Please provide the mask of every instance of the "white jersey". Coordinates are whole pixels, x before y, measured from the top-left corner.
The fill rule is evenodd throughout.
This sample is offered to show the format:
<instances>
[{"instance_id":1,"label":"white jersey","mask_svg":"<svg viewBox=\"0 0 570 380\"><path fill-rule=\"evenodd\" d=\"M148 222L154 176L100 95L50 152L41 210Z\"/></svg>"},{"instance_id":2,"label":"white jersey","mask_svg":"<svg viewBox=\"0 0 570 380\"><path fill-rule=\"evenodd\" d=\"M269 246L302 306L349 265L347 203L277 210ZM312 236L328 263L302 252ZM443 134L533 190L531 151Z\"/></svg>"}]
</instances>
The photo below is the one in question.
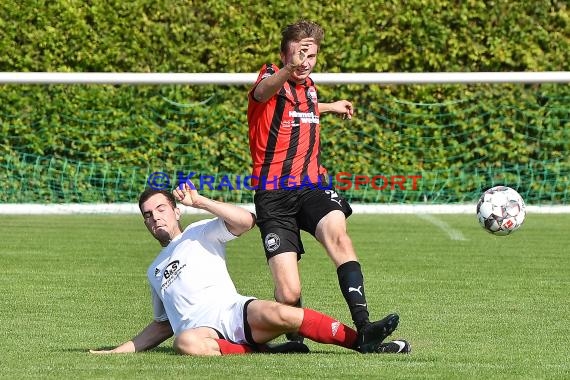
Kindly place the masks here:
<instances>
[{"instance_id":1,"label":"white jersey","mask_svg":"<svg viewBox=\"0 0 570 380\"><path fill-rule=\"evenodd\" d=\"M187 328L204 327L214 328L226 338L234 341L242 340L243 331L227 331L231 330L243 330L243 303L252 298L239 295L226 267L225 254L225 244L236 237L228 231L224 221L218 217L193 223L186 228L182 234L174 238L159 254L148 269L147 274L151 286L154 317L156 321L169 321L176 336Z\"/></svg>"}]
</instances>

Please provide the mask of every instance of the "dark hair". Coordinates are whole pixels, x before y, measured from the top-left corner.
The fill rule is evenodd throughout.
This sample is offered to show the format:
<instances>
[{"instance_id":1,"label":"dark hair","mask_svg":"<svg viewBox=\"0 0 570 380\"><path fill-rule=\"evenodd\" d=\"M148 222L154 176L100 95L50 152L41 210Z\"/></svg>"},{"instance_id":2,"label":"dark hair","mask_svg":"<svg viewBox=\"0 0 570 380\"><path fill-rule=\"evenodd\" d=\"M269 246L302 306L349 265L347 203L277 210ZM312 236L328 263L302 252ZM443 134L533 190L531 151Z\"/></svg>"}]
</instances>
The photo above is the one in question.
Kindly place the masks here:
<instances>
[{"instance_id":1,"label":"dark hair","mask_svg":"<svg viewBox=\"0 0 570 380\"><path fill-rule=\"evenodd\" d=\"M157 194L161 194L165 196L172 208L176 208L176 201L173 194L170 192L166 190L160 190L151 188L147 188L140 194L138 205L139 203L139 209L142 213L142 207L143 203L147 201L152 196Z\"/></svg>"},{"instance_id":2,"label":"dark hair","mask_svg":"<svg viewBox=\"0 0 570 380\"><path fill-rule=\"evenodd\" d=\"M316 44L320 49L320 45L324 37L324 30L319 24L306 20L300 20L295 23L287 26L282 30L281 52L286 53L290 42L297 42L304 38L313 38Z\"/></svg>"}]
</instances>

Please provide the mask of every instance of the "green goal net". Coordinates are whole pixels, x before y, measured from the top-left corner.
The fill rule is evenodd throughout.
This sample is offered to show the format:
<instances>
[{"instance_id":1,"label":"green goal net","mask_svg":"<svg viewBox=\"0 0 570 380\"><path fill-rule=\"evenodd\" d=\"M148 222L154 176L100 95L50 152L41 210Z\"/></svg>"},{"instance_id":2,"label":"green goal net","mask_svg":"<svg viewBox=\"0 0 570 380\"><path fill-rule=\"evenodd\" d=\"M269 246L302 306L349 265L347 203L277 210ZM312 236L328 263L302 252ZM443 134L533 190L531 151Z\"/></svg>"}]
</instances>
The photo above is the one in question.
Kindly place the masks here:
<instances>
[{"instance_id":1,"label":"green goal net","mask_svg":"<svg viewBox=\"0 0 570 380\"><path fill-rule=\"evenodd\" d=\"M254 194L248 184L250 165L246 120L248 86L116 85L78 85L3 85L0 97L0 128L3 137L0 147L0 179L3 185L0 203L96 203L135 202L146 185L172 187L181 179L191 178L208 196L233 202L250 203ZM320 99L343 96L356 102L356 115L352 121L343 121L329 114L321 117L322 143L322 161L329 171L332 186L352 202L397 204L406 203L444 204L474 202L483 190L499 183L516 188L530 205L569 204L570 168L570 91L567 85L433 85L394 87L362 85L319 87Z\"/></svg>"}]
</instances>

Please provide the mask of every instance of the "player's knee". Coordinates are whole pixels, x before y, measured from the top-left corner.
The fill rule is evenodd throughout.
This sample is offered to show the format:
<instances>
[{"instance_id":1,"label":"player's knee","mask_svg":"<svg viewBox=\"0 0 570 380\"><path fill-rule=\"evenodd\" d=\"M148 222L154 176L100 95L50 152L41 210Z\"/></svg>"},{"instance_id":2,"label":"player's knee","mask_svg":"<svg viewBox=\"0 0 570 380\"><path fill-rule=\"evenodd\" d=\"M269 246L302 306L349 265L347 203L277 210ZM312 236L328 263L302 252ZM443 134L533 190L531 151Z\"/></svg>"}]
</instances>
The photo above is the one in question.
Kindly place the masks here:
<instances>
[{"instance_id":1,"label":"player's knee","mask_svg":"<svg viewBox=\"0 0 570 380\"><path fill-rule=\"evenodd\" d=\"M347 232L345 225L333 223L332 224L330 220L320 225L316 232L316 238L328 249L344 251L352 249L352 242L350 237Z\"/></svg>"},{"instance_id":2,"label":"player's knee","mask_svg":"<svg viewBox=\"0 0 570 380\"><path fill-rule=\"evenodd\" d=\"M325 234L327 239L323 243L328 250L334 252L348 252L353 250L352 242L350 237L345 230L336 230Z\"/></svg>"},{"instance_id":3,"label":"player's knee","mask_svg":"<svg viewBox=\"0 0 570 380\"><path fill-rule=\"evenodd\" d=\"M301 289L296 287L292 288L277 288L275 291L275 299L280 303L292 306L298 305L301 295Z\"/></svg>"},{"instance_id":4,"label":"player's knee","mask_svg":"<svg viewBox=\"0 0 570 380\"><path fill-rule=\"evenodd\" d=\"M349 234L345 231L337 231L333 234L331 234L331 239L336 246L342 248L352 247L352 241L348 235Z\"/></svg>"},{"instance_id":5,"label":"player's knee","mask_svg":"<svg viewBox=\"0 0 570 380\"><path fill-rule=\"evenodd\" d=\"M272 327L276 327L280 329L284 332L296 331L300 325L302 321L303 315L303 310L299 308L281 304L279 303L274 303L267 309L265 313L268 318L268 322Z\"/></svg>"}]
</instances>

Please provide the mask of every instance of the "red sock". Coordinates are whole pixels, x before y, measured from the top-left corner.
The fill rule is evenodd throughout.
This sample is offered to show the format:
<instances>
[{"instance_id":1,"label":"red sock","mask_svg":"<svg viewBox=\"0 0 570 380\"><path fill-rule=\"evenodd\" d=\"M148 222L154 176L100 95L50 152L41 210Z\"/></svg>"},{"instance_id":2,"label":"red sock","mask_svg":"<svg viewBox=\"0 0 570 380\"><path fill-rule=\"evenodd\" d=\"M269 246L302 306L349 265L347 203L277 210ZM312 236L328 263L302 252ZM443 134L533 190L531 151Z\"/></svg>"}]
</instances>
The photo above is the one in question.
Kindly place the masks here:
<instances>
[{"instance_id":1,"label":"red sock","mask_svg":"<svg viewBox=\"0 0 570 380\"><path fill-rule=\"evenodd\" d=\"M311 309L304 308L304 315L302 323L299 329L299 334L316 342L328 344L333 344L352 349L356 343L357 337L357 332L353 329L342 323L326 315Z\"/></svg>"},{"instance_id":2,"label":"red sock","mask_svg":"<svg viewBox=\"0 0 570 380\"><path fill-rule=\"evenodd\" d=\"M254 351L250 346L243 344L239 344L233 343L223 339L215 339L219 346L222 355L235 354L241 354L250 353Z\"/></svg>"}]
</instances>

